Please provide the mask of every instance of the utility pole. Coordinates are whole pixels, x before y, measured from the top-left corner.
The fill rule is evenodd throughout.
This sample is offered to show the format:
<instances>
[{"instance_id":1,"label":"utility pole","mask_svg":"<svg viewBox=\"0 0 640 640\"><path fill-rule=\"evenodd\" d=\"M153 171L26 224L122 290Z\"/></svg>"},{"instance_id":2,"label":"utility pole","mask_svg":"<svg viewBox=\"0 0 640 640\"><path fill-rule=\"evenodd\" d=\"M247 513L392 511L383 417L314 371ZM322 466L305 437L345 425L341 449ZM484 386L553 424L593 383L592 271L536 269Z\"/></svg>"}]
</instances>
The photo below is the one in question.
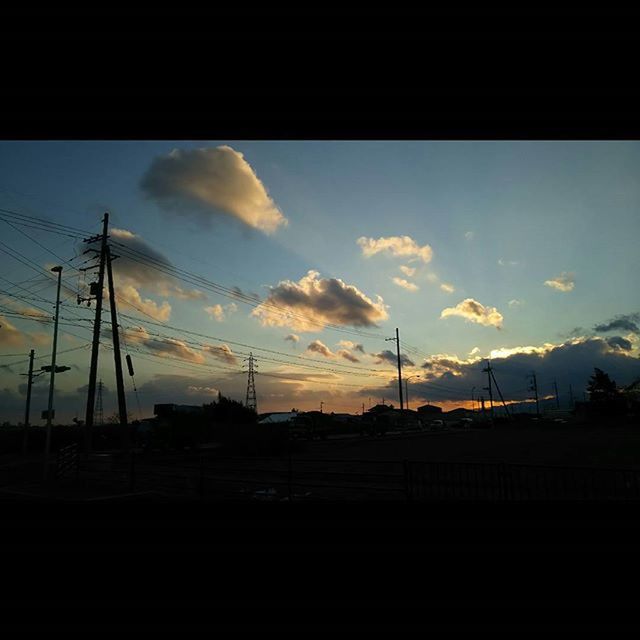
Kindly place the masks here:
<instances>
[{"instance_id":1,"label":"utility pole","mask_svg":"<svg viewBox=\"0 0 640 640\"><path fill-rule=\"evenodd\" d=\"M399 331L396 327L396 338L388 338L384 340L389 341L396 341L397 349L397 356L398 376L399 392L400 410L402 411L404 408L403 400L402 379L401 367L400 346Z\"/></svg>"},{"instance_id":2,"label":"utility pole","mask_svg":"<svg viewBox=\"0 0 640 640\"><path fill-rule=\"evenodd\" d=\"M322 400L320 403L320 413L323 413L323 407L324 403Z\"/></svg>"},{"instance_id":3,"label":"utility pole","mask_svg":"<svg viewBox=\"0 0 640 640\"><path fill-rule=\"evenodd\" d=\"M102 379L99 379L97 387L97 398L95 410L96 420L97 425L104 425L103 406L103 384Z\"/></svg>"},{"instance_id":4,"label":"utility pole","mask_svg":"<svg viewBox=\"0 0 640 640\"><path fill-rule=\"evenodd\" d=\"M29 371L27 375L28 379L27 388L26 403L24 424L23 433L22 454L26 455L28 448L28 432L30 417L31 391L32 391L33 374L34 350L30 350L29 363Z\"/></svg>"},{"instance_id":5,"label":"utility pole","mask_svg":"<svg viewBox=\"0 0 640 640\"><path fill-rule=\"evenodd\" d=\"M484 396L482 396L480 397L481 407L481 414L484 418L485 410L485 403Z\"/></svg>"},{"instance_id":6,"label":"utility pole","mask_svg":"<svg viewBox=\"0 0 640 640\"><path fill-rule=\"evenodd\" d=\"M365 405L366 404L362 403L362 414L364 417L365 409Z\"/></svg>"},{"instance_id":7,"label":"utility pole","mask_svg":"<svg viewBox=\"0 0 640 640\"><path fill-rule=\"evenodd\" d=\"M255 385L254 374L254 358L251 351L249 357L246 361L248 360L248 376L246 396L245 406L257 412L257 405Z\"/></svg>"},{"instance_id":8,"label":"utility pole","mask_svg":"<svg viewBox=\"0 0 640 640\"><path fill-rule=\"evenodd\" d=\"M533 383L533 386L528 389L531 390L535 392L536 409L536 413L538 418L540 417L539 403L537 383L537 380L535 372L532 372L531 375Z\"/></svg>"},{"instance_id":9,"label":"utility pole","mask_svg":"<svg viewBox=\"0 0 640 640\"><path fill-rule=\"evenodd\" d=\"M96 236L86 239L85 242L93 242L100 238L101 240L98 281L96 289L96 307L94 324L90 370L89 376L87 402L85 424L85 441L84 445L85 453L88 456L92 449L92 429L94 422L94 414L96 383L100 336L102 306L103 296L105 263L106 259L107 238L109 214L105 212L103 220L103 230L101 236Z\"/></svg>"},{"instance_id":10,"label":"utility pole","mask_svg":"<svg viewBox=\"0 0 640 640\"><path fill-rule=\"evenodd\" d=\"M48 476L49 458L51 439L51 434L53 411L53 404L54 384L56 368L57 335L58 331L59 310L62 266L55 266L50 270L58 274L56 301L54 327L53 346L52 350L51 371L49 391L46 431L46 436L43 477L46 482Z\"/></svg>"},{"instance_id":11,"label":"utility pole","mask_svg":"<svg viewBox=\"0 0 640 640\"><path fill-rule=\"evenodd\" d=\"M473 386L471 391L472 407L472 411L475 412L475 403L474 394L475 386Z\"/></svg>"},{"instance_id":12,"label":"utility pole","mask_svg":"<svg viewBox=\"0 0 640 640\"><path fill-rule=\"evenodd\" d=\"M488 373L488 387L484 387L485 390L488 390L489 394L490 403L491 417L491 421L494 422L494 415L493 398L492 394L491 375L491 371L490 362L491 361L487 360L487 367L481 371Z\"/></svg>"},{"instance_id":13,"label":"utility pole","mask_svg":"<svg viewBox=\"0 0 640 640\"><path fill-rule=\"evenodd\" d=\"M121 357L116 303L112 269L112 260L115 259L111 254L109 246L106 246L106 260L111 317L116 383L120 426L121 432L121 446L124 451L129 450L129 438L126 401L123 378L122 361Z\"/></svg>"},{"instance_id":14,"label":"utility pole","mask_svg":"<svg viewBox=\"0 0 640 640\"><path fill-rule=\"evenodd\" d=\"M558 394L557 384L555 378L554 380L554 385L556 404L556 408L559 409L560 409L559 399Z\"/></svg>"},{"instance_id":15,"label":"utility pole","mask_svg":"<svg viewBox=\"0 0 640 640\"><path fill-rule=\"evenodd\" d=\"M508 409L503 397L495 376L494 370L489 365L490 373L499 395L506 413L507 417L511 417Z\"/></svg>"}]
</instances>

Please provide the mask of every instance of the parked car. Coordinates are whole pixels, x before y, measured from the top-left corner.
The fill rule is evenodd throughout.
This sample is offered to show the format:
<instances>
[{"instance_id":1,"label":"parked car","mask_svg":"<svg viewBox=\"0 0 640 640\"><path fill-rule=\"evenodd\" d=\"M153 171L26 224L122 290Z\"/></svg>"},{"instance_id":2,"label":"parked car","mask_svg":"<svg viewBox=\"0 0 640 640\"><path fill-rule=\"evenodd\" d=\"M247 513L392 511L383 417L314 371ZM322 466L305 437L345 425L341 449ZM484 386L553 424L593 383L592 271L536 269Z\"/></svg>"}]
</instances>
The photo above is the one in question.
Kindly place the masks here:
<instances>
[{"instance_id":1,"label":"parked car","mask_svg":"<svg viewBox=\"0 0 640 640\"><path fill-rule=\"evenodd\" d=\"M446 428L444 423L443 420L434 420L430 422L430 426L431 430L442 430Z\"/></svg>"}]
</instances>

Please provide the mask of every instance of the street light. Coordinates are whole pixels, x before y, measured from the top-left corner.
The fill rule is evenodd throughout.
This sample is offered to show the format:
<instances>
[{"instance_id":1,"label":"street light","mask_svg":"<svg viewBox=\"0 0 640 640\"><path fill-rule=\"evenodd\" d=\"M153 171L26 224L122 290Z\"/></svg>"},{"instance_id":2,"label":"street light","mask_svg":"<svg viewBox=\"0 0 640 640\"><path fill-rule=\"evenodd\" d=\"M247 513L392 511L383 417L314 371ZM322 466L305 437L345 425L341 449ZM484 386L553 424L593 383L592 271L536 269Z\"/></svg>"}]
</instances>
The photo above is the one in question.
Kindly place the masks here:
<instances>
[{"instance_id":1,"label":"street light","mask_svg":"<svg viewBox=\"0 0 640 640\"><path fill-rule=\"evenodd\" d=\"M50 380L49 391L48 409L47 414L45 455L44 466L44 479L46 482L48 474L49 457L51 438L51 428L53 408L53 404L54 382L56 370L56 361L57 339L59 311L62 266L54 266L51 271L58 274L55 317L54 324L54 330Z\"/></svg>"},{"instance_id":2,"label":"street light","mask_svg":"<svg viewBox=\"0 0 640 640\"><path fill-rule=\"evenodd\" d=\"M414 375L406 377L405 378L404 383L405 381L405 393L406 407L408 411L409 409L409 401L408 390L407 381L412 378L416 377L420 378L420 374L414 374Z\"/></svg>"}]
</instances>

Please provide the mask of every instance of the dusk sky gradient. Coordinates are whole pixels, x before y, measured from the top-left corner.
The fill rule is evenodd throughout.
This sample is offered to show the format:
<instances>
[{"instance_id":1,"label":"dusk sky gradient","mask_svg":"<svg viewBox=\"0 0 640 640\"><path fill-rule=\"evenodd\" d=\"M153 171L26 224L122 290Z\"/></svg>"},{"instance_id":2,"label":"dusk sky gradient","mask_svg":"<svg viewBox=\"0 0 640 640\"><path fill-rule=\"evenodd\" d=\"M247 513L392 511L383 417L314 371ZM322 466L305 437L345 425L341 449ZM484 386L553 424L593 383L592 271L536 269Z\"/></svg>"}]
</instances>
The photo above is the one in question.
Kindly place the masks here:
<instances>
[{"instance_id":1,"label":"dusk sky gradient","mask_svg":"<svg viewBox=\"0 0 640 640\"><path fill-rule=\"evenodd\" d=\"M470 404L472 389L486 385L481 358L492 356L496 377L509 401L528 398L526 373L536 369L545 396L556 378L562 399L571 385L579 398L595 365L605 369L622 386L640 377L640 312L638 232L640 228L640 143L621 141L330 141L211 141L0 142L0 209L44 218L97 234L105 211L109 211L114 240L151 252L174 265L228 288L235 287L294 315L287 319L271 306L255 307L186 282L171 279L119 257L114 263L117 292L139 309L119 301L119 312L139 319L120 319L134 364L140 411L128 375L125 380L128 407L133 417L151 417L154 403L200 404L216 399L218 391L244 402L246 379L241 362L251 350L258 360L256 384L259 411L307 409L354 413L384 397L397 405L397 371L384 355L398 326L407 362L403 375L414 376L409 384L412 409L429 399L448 408ZM54 310L55 278L34 287L36 272L0 250L0 417L16 422L24 417L25 352L35 348L39 366L49 362L53 326L6 313L35 305ZM24 235L0 219L0 240L45 269L60 263L45 247L76 266L88 258L80 241L22 226ZM90 350L80 348L58 356L58 362L73 369L56 377L56 419L84 418ZM59 352L90 343L93 309L79 308L68 290L60 315L76 326L60 325ZM116 410L112 351L100 352L99 375L105 383L105 417ZM34 390L32 422L46 406L47 376L41 376ZM77 288L84 278L63 262L65 279ZM152 315L157 323L200 334L195 336L147 322Z\"/></svg>"}]
</instances>

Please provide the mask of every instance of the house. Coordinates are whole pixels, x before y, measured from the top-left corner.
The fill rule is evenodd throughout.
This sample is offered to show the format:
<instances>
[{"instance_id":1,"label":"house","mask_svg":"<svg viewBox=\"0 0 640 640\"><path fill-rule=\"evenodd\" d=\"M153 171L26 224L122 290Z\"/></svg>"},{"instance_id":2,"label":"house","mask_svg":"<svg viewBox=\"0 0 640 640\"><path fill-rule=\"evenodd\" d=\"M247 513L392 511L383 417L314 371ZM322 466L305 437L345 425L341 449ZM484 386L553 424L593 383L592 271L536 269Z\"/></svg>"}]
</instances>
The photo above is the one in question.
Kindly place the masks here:
<instances>
[{"instance_id":1,"label":"house","mask_svg":"<svg viewBox=\"0 0 640 640\"><path fill-rule=\"evenodd\" d=\"M273 412L271 413L263 414L259 417L258 424L266 424L285 423L293 421L298 416L298 412Z\"/></svg>"},{"instance_id":2,"label":"house","mask_svg":"<svg viewBox=\"0 0 640 640\"><path fill-rule=\"evenodd\" d=\"M423 419L428 419L439 418L442 413L442 408L434 405L426 404L417 408L418 415Z\"/></svg>"}]
</instances>

